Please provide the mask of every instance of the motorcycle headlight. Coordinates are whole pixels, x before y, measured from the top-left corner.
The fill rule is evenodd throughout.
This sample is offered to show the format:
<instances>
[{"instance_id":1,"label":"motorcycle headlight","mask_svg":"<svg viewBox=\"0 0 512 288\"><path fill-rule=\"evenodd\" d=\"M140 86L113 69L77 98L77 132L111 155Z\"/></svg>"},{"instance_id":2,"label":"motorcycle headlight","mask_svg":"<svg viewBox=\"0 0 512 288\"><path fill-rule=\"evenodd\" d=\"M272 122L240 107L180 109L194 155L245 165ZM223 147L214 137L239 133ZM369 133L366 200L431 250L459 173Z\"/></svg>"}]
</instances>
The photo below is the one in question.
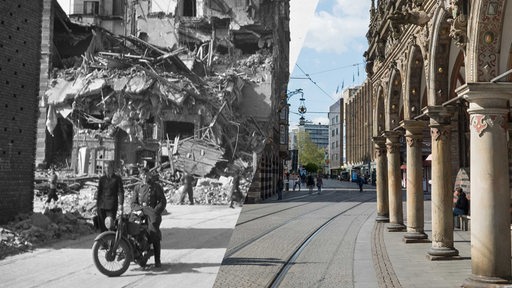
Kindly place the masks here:
<instances>
[{"instance_id":1,"label":"motorcycle headlight","mask_svg":"<svg viewBox=\"0 0 512 288\"><path fill-rule=\"evenodd\" d=\"M111 216L107 216L105 219L105 225L107 229L112 230L114 227L114 221L112 217Z\"/></svg>"}]
</instances>

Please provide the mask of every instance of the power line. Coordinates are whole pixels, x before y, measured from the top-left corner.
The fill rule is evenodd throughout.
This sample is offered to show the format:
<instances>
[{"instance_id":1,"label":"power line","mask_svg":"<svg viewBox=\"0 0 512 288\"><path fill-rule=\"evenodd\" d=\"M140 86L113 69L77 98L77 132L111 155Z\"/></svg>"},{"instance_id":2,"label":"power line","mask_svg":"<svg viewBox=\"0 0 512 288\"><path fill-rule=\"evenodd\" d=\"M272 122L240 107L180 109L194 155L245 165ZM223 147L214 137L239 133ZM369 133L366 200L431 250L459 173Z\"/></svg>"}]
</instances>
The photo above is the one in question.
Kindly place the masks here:
<instances>
[{"instance_id":1,"label":"power line","mask_svg":"<svg viewBox=\"0 0 512 288\"><path fill-rule=\"evenodd\" d=\"M295 64L307 78L305 79L308 79L316 86L326 95L333 100L336 101L336 99L334 98L323 89L313 80L312 79L309 74L304 71L298 64Z\"/></svg>"},{"instance_id":2,"label":"power line","mask_svg":"<svg viewBox=\"0 0 512 288\"><path fill-rule=\"evenodd\" d=\"M337 67L330 69L316 72L309 74L311 75L320 74L329 72L339 70L346 68L348 68L358 66L363 64L365 63L356 63L354 64L348 65Z\"/></svg>"}]
</instances>

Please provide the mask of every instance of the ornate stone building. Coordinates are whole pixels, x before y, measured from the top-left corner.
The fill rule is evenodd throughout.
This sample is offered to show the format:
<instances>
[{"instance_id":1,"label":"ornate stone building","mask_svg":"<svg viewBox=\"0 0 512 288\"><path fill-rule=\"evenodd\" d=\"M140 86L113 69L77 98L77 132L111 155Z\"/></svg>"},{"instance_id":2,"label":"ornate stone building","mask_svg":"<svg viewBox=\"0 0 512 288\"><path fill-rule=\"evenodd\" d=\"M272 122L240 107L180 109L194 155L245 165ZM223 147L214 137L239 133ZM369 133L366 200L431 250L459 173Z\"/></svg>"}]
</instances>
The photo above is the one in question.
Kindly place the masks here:
<instances>
[{"instance_id":1,"label":"ornate stone building","mask_svg":"<svg viewBox=\"0 0 512 288\"><path fill-rule=\"evenodd\" d=\"M453 240L452 194L457 171L463 168L470 169L471 215L471 251L472 273L463 284L464 287L482 287L490 285L505 285L511 279L510 192L510 170L509 119L512 88L510 73L512 66L512 29L505 29L512 26L512 2L503 0L424 0L372 1L371 18L368 34L369 47L366 52L368 83L361 88L359 99L372 99L352 108L364 119L364 105L371 105L373 122L372 131L374 150L371 157L377 168L377 221L389 221L388 231L406 231L404 238L406 243L428 240L424 232L423 181L423 164L431 152L432 186L432 246L426 253L430 260L451 259L459 255ZM401 168L406 168L407 223L405 227L402 203ZM370 139L363 137L350 144L352 151L366 143ZM353 136L347 124L347 139ZM362 161L363 154L359 156L351 161Z\"/></svg>"}]
</instances>

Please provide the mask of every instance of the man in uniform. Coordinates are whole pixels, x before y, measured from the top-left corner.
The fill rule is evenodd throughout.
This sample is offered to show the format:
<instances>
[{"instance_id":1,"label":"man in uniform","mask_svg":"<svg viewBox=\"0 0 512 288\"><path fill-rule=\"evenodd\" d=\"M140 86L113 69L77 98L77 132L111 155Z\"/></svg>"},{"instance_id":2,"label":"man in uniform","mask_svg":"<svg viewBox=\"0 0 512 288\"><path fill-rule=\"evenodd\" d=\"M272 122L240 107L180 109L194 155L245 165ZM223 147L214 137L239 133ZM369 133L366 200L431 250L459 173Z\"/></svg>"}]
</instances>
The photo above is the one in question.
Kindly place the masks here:
<instances>
[{"instance_id":1,"label":"man in uniform","mask_svg":"<svg viewBox=\"0 0 512 288\"><path fill-rule=\"evenodd\" d=\"M184 188L180 198L180 204L182 205L184 204L185 196L188 195L189 203L190 205L194 205L193 190L193 183L194 179L192 175L190 173L186 172L185 173L183 177L183 182Z\"/></svg>"},{"instance_id":2,"label":"man in uniform","mask_svg":"<svg viewBox=\"0 0 512 288\"><path fill-rule=\"evenodd\" d=\"M96 197L97 202L96 202L99 226L102 233L113 227L106 227L105 221L106 219L109 226L113 223L119 208L122 212L122 208L124 201L124 190L121 177L113 173L113 161L108 160L104 162L104 175L100 177Z\"/></svg>"},{"instance_id":3,"label":"man in uniform","mask_svg":"<svg viewBox=\"0 0 512 288\"><path fill-rule=\"evenodd\" d=\"M161 216L166 206L166 199L162 187L157 183L152 180L148 168L143 168L140 172L142 183L135 187L133 197L131 203L131 209L135 211L141 211L148 219L149 242L152 243L154 251L155 267L161 267L161 261L160 257L161 253L161 247L160 243L161 239L161 232L159 228L162 220Z\"/></svg>"}]
</instances>

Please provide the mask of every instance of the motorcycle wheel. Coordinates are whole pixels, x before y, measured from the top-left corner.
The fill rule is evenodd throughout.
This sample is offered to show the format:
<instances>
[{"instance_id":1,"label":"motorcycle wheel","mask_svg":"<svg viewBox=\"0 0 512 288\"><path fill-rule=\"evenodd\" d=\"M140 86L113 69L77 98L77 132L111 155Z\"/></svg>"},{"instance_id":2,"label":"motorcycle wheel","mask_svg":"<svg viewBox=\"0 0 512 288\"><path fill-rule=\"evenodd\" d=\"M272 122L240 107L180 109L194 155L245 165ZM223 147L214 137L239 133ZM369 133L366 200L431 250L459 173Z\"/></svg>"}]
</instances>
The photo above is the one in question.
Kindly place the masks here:
<instances>
[{"instance_id":1,"label":"motorcycle wheel","mask_svg":"<svg viewBox=\"0 0 512 288\"><path fill-rule=\"evenodd\" d=\"M131 261L130 256L130 251L129 244L125 240L121 239L118 246L117 250L115 251L113 259L108 259L110 258L107 253L110 246L114 244L115 240L115 235L106 235L94 242L92 249L94 263L98 270L103 274L110 277L114 277L122 275L127 270L129 266Z\"/></svg>"}]
</instances>

